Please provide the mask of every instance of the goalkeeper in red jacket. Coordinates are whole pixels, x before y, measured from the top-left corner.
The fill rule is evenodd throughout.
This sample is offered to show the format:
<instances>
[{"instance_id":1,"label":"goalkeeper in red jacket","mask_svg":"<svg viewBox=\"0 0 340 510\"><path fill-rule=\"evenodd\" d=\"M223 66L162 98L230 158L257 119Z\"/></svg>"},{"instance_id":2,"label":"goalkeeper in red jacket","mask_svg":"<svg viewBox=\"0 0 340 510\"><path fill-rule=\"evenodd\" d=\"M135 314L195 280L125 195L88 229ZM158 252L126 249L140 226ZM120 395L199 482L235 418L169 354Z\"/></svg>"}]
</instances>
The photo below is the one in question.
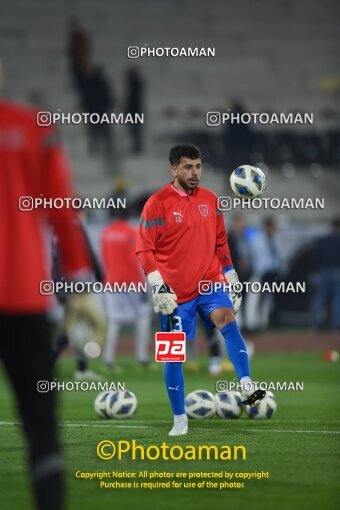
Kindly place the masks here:
<instances>
[{"instance_id":1,"label":"goalkeeper in red jacket","mask_svg":"<svg viewBox=\"0 0 340 510\"><path fill-rule=\"evenodd\" d=\"M198 148L192 145L180 145L171 149L169 158L173 181L150 197L143 210L139 229L136 252L153 291L153 300L155 312L161 312L162 331L167 331L168 315L172 315L173 331L184 331L188 341L195 339L196 319L197 312L209 329L218 328L225 339L227 350L241 384L243 403L247 405L253 404L264 397L265 392L257 388L251 380L247 349L238 327L235 317L241 303L241 295L225 288L224 283L233 284L239 281L232 265L223 218L217 207L217 196L212 192L199 186L202 170L202 157ZM165 380L174 417L174 425L169 435L183 435L187 433L188 424L184 406L184 382L181 363L169 362L165 364ZM209 282L208 289L199 282Z\"/></svg>"}]
</instances>

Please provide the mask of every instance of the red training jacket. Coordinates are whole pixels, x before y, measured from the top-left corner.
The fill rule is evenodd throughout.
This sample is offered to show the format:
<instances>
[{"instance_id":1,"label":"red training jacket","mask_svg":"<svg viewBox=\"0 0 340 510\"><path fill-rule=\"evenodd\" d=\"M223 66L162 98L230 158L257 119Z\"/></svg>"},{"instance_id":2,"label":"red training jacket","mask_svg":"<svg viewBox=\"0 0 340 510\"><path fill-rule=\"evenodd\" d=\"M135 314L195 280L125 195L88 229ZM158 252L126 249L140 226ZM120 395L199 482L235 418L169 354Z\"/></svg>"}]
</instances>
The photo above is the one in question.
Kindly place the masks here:
<instances>
[{"instance_id":1,"label":"red training jacket","mask_svg":"<svg viewBox=\"0 0 340 510\"><path fill-rule=\"evenodd\" d=\"M105 282L111 283L132 283L137 284L145 281L141 270L135 255L136 246L137 232L128 221L118 220L104 228L102 235L102 258L104 265L105 274L104 278Z\"/></svg>"},{"instance_id":2,"label":"red training jacket","mask_svg":"<svg viewBox=\"0 0 340 510\"><path fill-rule=\"evenodd\" d=\"M71 188L70 175L64 152L57 141L54 127L39 127L36 122L36 111L31 108L0 100L0 271L0 312L21 313L40 313L45 311L49 304L48 297L40 294L40 280L49 279L50 270L47 266L49 258L44 245L44 229L47 221L51 224L58 238L60 251L61 267L64 275L70 277L83 270L89 271L90 266L88 254L75 212L71 208L19 210L19 198L24 196L35 198L73 197ZM30 198L20 204L29 208Z\"/></svg>"},{"instance_id":3,"label":"red training jacket","mask_svg":"<svg viewBox=\"0 0 340 510\"><path fill-rule=\"evenodd\" d=\"M171 183L150 197L145 205L142 213L138 235L136 252L146 275L155 270L159 270L165 282L171 286L177 295L178 303L189 301L198 295L198 285L200 280L225 281L221 269L232 265L223 218L217 207L217 198L214 193L202 187L197 187L190 195L175 189Z\"/></svg>"}]
</instances>

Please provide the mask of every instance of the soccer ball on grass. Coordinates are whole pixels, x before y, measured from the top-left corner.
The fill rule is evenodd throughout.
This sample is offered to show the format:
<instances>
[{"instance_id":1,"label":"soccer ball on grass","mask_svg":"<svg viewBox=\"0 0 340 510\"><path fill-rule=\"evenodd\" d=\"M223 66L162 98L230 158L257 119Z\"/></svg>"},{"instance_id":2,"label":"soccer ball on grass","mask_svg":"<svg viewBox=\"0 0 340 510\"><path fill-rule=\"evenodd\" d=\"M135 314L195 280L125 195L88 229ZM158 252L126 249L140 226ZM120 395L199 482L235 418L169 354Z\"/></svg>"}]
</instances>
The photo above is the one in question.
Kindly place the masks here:
<instances>
[{"instance_id":1,"label":"soccer ball on grass","mask_svg":"<svg viewBox=\"0 0 340 510\"><path fill-rule=\"evenodd\" d=\"M255 405L251 406L245 406L247 414L250 418L259 419L268 419L272 417L275 413L277 408L277 404L273 392L267 391L265 396L260 402Z\"/></svg>"},{"instance_id":2,"label":"soccer ball on grass","mask_svg":"<svg viewBox=\"0 0 340 510\"><path fill-rule=\"evenodd\" d=\"M225 392L220 392L215 394L216 411L218 416L221 418L231 419L235 419L240 417L242 413L243 409L241 394L235 391L227 391Z\"/></svg>"},{"instance_id":3,"label":"soccer ball on grass","mask_svg":"<svg viewBox=\"0 0 340 510\"><path fill-rule=\"evenodd\" d=\"M107 397L110 393L110 391L101 391L97 396L94 402L94 408L99 417L104 418L109 418L109 417L106 411L106 399Z\"/></svg>"},{"instance_id":4,"label":"soccer ball on grass","mask_svg":"<svg viewBox=\"0 0 340 510\"><path fill-rule=\"evenodd\" d=\"M136 411L137 407L137 399L135 395L131 391L125 390L123 391L111 391L106 399L106 412L110 418L119 419L124 419L132 417Z\"/></svg>"},{"instance_id":5,"label":"soccer ball on grass","mask_svg":"<svg viewBox=\"0 0 340 510\"><path fill-rule=\"evenodd\" d=\"M195 419L207 419L212 417L216 413L216 409L215 400L213 394L206 390L195 390L187 395L185 399L185 411L188 416Z\"/></svg>"}]
</instances>

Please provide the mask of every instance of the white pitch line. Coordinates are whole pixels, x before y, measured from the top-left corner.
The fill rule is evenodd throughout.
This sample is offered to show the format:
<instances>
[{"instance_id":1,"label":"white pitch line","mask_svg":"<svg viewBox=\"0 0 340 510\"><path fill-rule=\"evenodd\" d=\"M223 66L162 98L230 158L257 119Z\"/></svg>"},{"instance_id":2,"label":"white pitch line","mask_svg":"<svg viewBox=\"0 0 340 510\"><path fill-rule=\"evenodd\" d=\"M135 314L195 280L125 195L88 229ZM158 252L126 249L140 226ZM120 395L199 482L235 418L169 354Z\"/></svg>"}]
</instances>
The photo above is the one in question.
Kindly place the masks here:
<instances>
[{"instance_id":1,"label":"white pitch line","mask_svg":"<svg viewBox=\"0 0 340 510\"><path fill-rule=\"evenodd\" d=\"M243 429L243 431L258 432L262 432L291 433L311 433L320 434L318 433L327 434L340 434L340 431L335 431L329 430L331 431L323 430L293 430L263 429Z\"/></svg>"},{"instance_id":2,"label":"white pitch line","mask_svg":"<svg viewBox=\"0 0 340 510\"><path fill-rule=\"evenodd\" d=\"M95 428L99 427L100 428L113 428L111 427L120 428L135 428L139 429L150 428L149 426L133 425L122 425L110 423L107 424L103 423L94 423L90 424L84 423L59 423L58 426L63 427L90 427ZM20 422L0 422L0 426L20 426L23 424ZM158 427L153 427L156 428Z\"/></svg>"},{"instance_id":3,"label":"white pitch line","mask_svg":"<svg viewBox=\"0 0 340 510\"><path fill-rule=\"evenodd\" d=\"M149 426L135 425L129 425L112 423L108 424L100 423L95 423L91 424L87 423L59 423L59 426L64 427L81 427L104 428L145 429L159 429L159 426L147 425ZM329 430L301 430L291 429L293 430L269 429L264 428L262 429L257 429L243 428L238 432L257 432L285 433L324 434L340 434L340 431ZM225 432L229 432L225 430L220 428L192 427L194 428L189 429L193 432L197 430L218 432L220 431ZM21 422L0 422L0 426L8 426L21 425ZM235 430L231 431L235 433Z\"/></svg>"},{"instance_id":4,"label":"white pitch line","mask_svg":"<svg viewBox=\"0 0 340 510\"><path fill-rule=\"evenodd\" d=\"M278 419L274 418L272 421L276 423L288 423L292 424L299 423L305 423L303 424L310 423L319 424L321 420L298 420L282 419ZM129 423L145 423L149 424L151 420L143 420L129 419ZM233 421L225 420L224 423L243 423L250 420L245 420L241 419L241 420L237 422L234 419ZM98 423L98 420L94 419L92 420L85 420L81 423L91 424ZM167 420L153 420L158 423L171 424L171 419ZM333 419L335 420L330 420L331 423L340 423L340 420ZM217 418L216 422L222 424L223 424L223 420ZM208 423L210 423L215 420L209 420ZM73 423L71 422L63 422L66 423Z\"/></svg>"}]
</instances>

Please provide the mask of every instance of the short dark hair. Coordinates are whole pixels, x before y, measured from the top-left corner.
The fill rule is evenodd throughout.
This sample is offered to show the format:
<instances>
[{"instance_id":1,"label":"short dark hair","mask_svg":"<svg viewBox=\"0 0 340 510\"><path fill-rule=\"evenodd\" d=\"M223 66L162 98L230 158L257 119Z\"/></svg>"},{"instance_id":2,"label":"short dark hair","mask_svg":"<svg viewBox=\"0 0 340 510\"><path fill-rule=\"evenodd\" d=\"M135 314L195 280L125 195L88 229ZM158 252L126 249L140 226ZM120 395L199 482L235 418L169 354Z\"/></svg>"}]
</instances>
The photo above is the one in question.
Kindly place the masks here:
<instances>
[{"instance_id":1,"label":"short dark hair","mask_svg":"<svg viewBox=\"0 0 340 510\"><path fill-rule=\"evenodd\" d=\"M180 163L181 157L183 157L194 160L198 159L202 160L202 156L200 151L197 146L190 144L185 145L178 145L174 147L170 150L169 159L171 167L177 165Z\"/></svg>"}]
</instances>

